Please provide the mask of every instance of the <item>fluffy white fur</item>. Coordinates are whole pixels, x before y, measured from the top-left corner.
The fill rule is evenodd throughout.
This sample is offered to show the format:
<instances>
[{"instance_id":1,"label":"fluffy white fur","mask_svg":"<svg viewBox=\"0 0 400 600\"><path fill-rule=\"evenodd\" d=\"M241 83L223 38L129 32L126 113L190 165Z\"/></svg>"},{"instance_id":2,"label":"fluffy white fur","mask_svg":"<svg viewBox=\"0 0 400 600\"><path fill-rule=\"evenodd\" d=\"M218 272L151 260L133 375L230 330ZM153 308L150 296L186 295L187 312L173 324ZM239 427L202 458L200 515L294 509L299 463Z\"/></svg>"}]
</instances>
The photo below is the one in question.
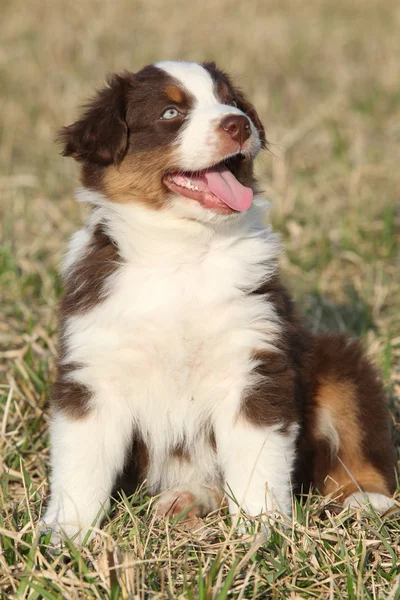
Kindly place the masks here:
<instances>
[{"instance_id":1,"label":"fluffy white fur","mask_svg":"<svg viewBox=\"0 0 400 600\"><path fill-rule=\"evenodd\" d=\"M108 508L110 491L121 469L134 432L138 432L147 443L150 456L148 485L151 492L156 493L175 486L204 490L204 486L220 486L226 489L251 516L277 509L290 516L291 510L289 479L293 467L296 427L282 434L278 427L254 427L237 417L243 396L252 384L254 363L251 357L255 350L272 349L280 332L280 321L268 299L245 293L253 290L274 273L279 251L278 238L262 224L265 219L265 201L259 196L248 211L232 218L215 214L198 203L176 196L165 211L153 211L139 204L114 204L97 193L81 190L80 199L96 206L85 227L73 237L63 268L63 277L73 276L73 264L84 254L94 227L101 222L120 250L122 264L109 279L107 298L90 311L68 319L65 331L67 353L63 360L84 365L71 376L92 391L91 410L85 418L74 420L62 414L54 414L51 423L52 469L51 499L44 521L56 530L62 527L70 536L82 529L82 535ZM230 114L238 109L219 104L214 95L211 77L202 67L165 63L161 66L183 81L197 99L196 113L181 137L182 168L200 169L215 151L212 133L214 121L224 110ZM192 466L170 457L170 450L182 443L191 449ZM215 434L218 452L214 454L208 440L211 426ZM261 142L253 125L250 144L258 150ZM238 507L231 501L231 511L236 512Z\"/></svg>"},{"instance_id":2,"label":"fluffy white fur","mask_svg":"<svg viewBox=\"0 0 400 600\"><path fill-rule=\"evenodd\" d=\"M86 192L87 199L97 204L96 220L106 222L109 235L118 243L124 262L111 278L108 298L91 311L69 319L66 329L67 353L64 361L85 364L71 376L93 390L92 410L88 417L75 421L56 413L51 426L53 475L51 500L44 522L79 523L87 528L102 508L107 509L110 491L117 475L122 469L126 450L135 429L148 443L151 458L147 484L153 493L180 484L226 485L249 513L254 515L270 508L266 485L275 497L279 510L290 514L289 476L292 468L295 435L280 434L275 428L255 429L235 419L245 390L251 381L252 351L272 348L281 328L273 307L258 296L245 295L244 291L254 289L273 272L279 246L275 234L258 226L262 218L257 201L247 215L214 228L195 222L169 218L136 205L116 206L95 194ZM193 466L169 457L169 450L183 442L192 450ZM75 236L66 264L71 268L78 255L78 241L84 253L88 235ZM210 426L214 429L219 455L214 454L207 439ZM67 533L76 533L76 527L65 526ZM221 472L226 472L226 481L221 478ZM93 229L93 217L87 227Z\"/></svg>"}]
</instances>

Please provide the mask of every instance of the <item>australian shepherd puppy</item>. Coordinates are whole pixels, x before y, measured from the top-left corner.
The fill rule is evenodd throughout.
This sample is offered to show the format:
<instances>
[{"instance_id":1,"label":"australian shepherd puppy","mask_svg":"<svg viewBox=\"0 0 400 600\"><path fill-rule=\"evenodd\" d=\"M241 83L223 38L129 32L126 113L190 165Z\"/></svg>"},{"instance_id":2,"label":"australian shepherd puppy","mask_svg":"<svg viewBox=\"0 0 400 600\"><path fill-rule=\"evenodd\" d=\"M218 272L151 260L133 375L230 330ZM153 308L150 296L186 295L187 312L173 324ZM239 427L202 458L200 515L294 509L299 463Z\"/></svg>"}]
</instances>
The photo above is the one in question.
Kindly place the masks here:
<instances>
[{"instance_id":1,"label":"australian shepherd puppy","mask_svg":"<svg viewBox=\"0 0 400 600\"><path fill-rule=\"evenodd\" d=\"M388 509L395 486L394 458L390 439L387 409L379 377L364 356L358 342L341 335L312 335L305 329L279 276L280 240L265 223L265 201L253 176L253 160L266 145L265 132L255 109L227 75L212 63L161 62L137 72L110 76L108 84L87 105L80 119L60 132L65 156L75 157L81 168L82 187L77 198L93 206L86 225L73 236L62 269L64 293L60 306L60 358L51 403L51 496L44 520L56 539L61 531L80 539L105 516L117 478L128 471L134 484L145 482L150 493L159 495L154 505L160 514L177 514L187 509L190 518L198 518L219 507L225 491L232 516L241 508L250 517L275 513L291 517L291 490L315 488L349 506L371 505L380 512Z\"/></svg>"}]
</instances>

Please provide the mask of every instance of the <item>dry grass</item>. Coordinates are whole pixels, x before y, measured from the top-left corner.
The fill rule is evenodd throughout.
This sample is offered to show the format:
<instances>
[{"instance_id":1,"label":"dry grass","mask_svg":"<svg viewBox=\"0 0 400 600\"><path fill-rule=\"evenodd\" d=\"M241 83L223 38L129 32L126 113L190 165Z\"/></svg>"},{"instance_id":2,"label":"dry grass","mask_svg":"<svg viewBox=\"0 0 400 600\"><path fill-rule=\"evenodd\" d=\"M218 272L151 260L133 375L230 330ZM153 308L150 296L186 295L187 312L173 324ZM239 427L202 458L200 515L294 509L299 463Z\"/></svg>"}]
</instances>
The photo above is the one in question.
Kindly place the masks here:
<instances>
[{"instance_id":1,"label":"dry grass","mask_svg":"<svg viewBox=\"0 0 400 600\"><path fill-rule=\"evenodd\" d=\"M0 90L1 114L0 158L1 238L0 271L1 301L0 346L1 474L0 499L0 590L3 598L198 598L202 600L232 598L400 598L400 515L384 516L341 513L332 504L314 496L295 506L298 519L291 530L276 524L268 541L257 537L253 547L234 537L227 516L211 516L202 530L188 537L175 523L154 523L145 494L121 499L103 533L90 547L78 552L71 543L68 560L50 559L32 533L47 493L48 452L46 399L53 375L57 344L56 302L61 291L56 269L68 237L83 217L71 198L76 179L74 162L61 158L53 144L54 130L72 120L77 107L110 70L132 68L163 58L213 59L233 73L254 99L266 125L274 156L267 154L259 160L259 176L272 201L274 225L282 231L288 249L282 268L313 329L331 328L362 336L370 354L382 368L395 423L399 416L400 380L399 192L400 188L400 7L397 0L312 0L181 2L166 0L62 2L1 0Z\"/></svg>"}]
</instances>

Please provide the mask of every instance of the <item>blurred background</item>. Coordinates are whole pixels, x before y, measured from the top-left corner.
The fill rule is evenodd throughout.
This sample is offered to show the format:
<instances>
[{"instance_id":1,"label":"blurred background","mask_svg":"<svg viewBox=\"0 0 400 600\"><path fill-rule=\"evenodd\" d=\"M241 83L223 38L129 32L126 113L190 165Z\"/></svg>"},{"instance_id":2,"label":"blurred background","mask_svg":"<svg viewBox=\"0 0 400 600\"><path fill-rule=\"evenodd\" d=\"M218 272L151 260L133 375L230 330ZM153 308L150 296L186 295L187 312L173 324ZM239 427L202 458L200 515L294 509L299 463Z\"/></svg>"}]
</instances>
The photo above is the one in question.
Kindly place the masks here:
<instances>
[{"instance_id":1,"label":"blurred background","mask_svg":"<svg viewBox=\"0 0 400 600\"><path fill-rule=\"evenodd\" d=\"M57 346L56 306L61 289L57 269L69 236L83 220L85 210L74 202L73 191L78 182L75 161L63 158L53 141L58 128L72 122L79 106L104 82L106 72L140 68L146 64L165 59L212 60L229 72L252 99L265 125L271 148L257 161L258 176L272 204L271 220L282 233L287 250L282 262L285 278L314 331L329 328L362 336L369 353L381 367L394 415L398 414L400 391L400 303L399 258L400 220L400 5L398 0L245 0L223 0L188 2L169 0L84 0L71 2L0 0L1 28L0 55L0 242L0 282L1 304L0 335L0 408L3 417L2 460L15 476L9 487L16 499L23 488L18 475L20 458L31 477L45 478L48 454L43 414L54 369Z\"/></svg>"}]
</instances>

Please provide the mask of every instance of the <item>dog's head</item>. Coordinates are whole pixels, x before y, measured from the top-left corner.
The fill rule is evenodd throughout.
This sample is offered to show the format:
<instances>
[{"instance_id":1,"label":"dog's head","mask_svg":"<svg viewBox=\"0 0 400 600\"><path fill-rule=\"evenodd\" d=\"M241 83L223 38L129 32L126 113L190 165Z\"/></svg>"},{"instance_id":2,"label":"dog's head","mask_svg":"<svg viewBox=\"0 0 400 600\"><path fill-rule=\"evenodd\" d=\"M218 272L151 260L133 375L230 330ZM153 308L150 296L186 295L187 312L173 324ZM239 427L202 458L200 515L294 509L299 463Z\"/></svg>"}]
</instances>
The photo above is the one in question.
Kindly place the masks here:
<instances>
[{"instance_id":1,"label":"dog's head","mask_svg":"<svg viewBox=\"0 0 400 600\"><path fill-rule=\"evenodd\" d=\"M78 121L61 131L60 137L64 145L64 155L73 157L82 163L82 181L84 186L100 192L111 201L120 203L141 202L154 209L173 209L181 215L207 221L217 215L231 215L247 210L251 204L255 183L253 177L253 159L266 144L264 129L254 108L239 89L234 86L229 77L212 63L203 64L178 62L162 62L148 67L135 74L131 73L110 76L107 87L99 91L89 104Z\"/></svg>"}]
</instances>

